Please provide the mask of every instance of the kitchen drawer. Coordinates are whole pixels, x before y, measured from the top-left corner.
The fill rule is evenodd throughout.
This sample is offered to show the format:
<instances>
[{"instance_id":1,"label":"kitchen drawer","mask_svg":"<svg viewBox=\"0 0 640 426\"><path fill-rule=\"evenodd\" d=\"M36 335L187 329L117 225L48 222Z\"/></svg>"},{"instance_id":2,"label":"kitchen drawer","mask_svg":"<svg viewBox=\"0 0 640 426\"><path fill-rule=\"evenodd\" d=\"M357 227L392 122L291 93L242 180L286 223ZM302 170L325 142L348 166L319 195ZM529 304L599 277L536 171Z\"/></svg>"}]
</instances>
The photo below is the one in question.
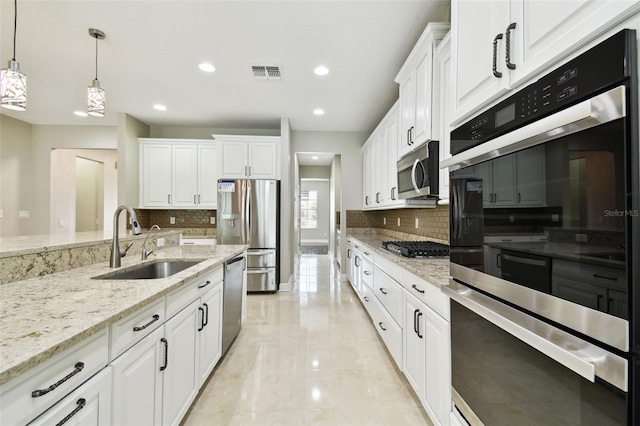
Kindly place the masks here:
<instances>
[{"instance_id":1,"label":"kitchen drawer","mask_svg":"<svg viewBox=\"0 0 640 426\"><path fill-rule=\"evenodd\" d=\"M376 258L374 253L373 250L365 246L361 247L361 252L363 256L363 258L367 260L372 263L375 263Z\"/></svg>"},{"instance_id":2,"label":"kitchen drawer","mask_svg":"<svg viewBox=\"0 0 640 426\"><path fill-rule=\"evenodd\" d=\"M369 315L373 318L374 312L377 308L375 304L375 296L372 289L368 288L367 286L363 286L362 292L358 294L362 302Z\"/></svg>"},{"instance_id":3,"label":"kitchen drawer","mask_svg":"<svg viewBox=\"0 0 640 426\"><path fill-rule=\"evenodd\" d=\"M47 425L59 425L63 424L71 425L94 426L106 426L111 425L111 368L106 368L81 386L29 424L34 426Z\"/></svg>"},{"instance_id":4,"label":"kitchen drawer","mask_svg":"<svg viewBox=\"0 0 640 426\"><path fill-rule=\"evenodd\" d=\"M400 282L403 277L403 273L404 269L395 263L381 256L377 256L375 263L377 268L383 271L388 275L395 281Z\"/></svg>"},{"instance_id":5,"label":"kitchen drawer","mask_svg":"<svg viewBox=\"0 0 640 426\"><path fill-rule=\"evenodd\" d=\"M54 404L107 365L109 353L109 328L105 329L44 362L20 376L0 386L0 424L5 425L25 424L32 420ZM33 396L33 392L40 390L40 396Z\"/></svg>"},{"instance_id":6,"label":"kitchen drawer","mask_svg":"<svg viewBox=\"0 0 640 426\"><path fill-rule=\"evenodd\" d=\"M386 311L382 306L378 300L374 297L373 302L374 306L372 309L370 314L372 318L374 326L382 338L389 352L401 371L403 369L402 360L402 350L403 342L402 329Z\"/></svg>"},{"instance_id":7,"label":"kitchen drawer","mask_svg":"<svg viewBox=\"0 0 640 426\"><path fill-rule=\"evenodd\" d=\"M372 263L365 258L362 258L362 264L361 269L362 277L362 282L371 289L374 289L374 282L375 276L374 267Z\"/></svg>"},{"instance_id":8,"label":"kitchen drawer","mask_svg":"<svg viewBox=\"0 0 640 426\"><path fill-rule=\"evenodd\" d=\"M165 297L162 298L148 306L141 309L135 312L111 325L111 335L110 354L109 361L113 360L125 351L164 323L166 319L165 310Z\"/></svg>"},{"instance_id":9,"label":"kitchen drawer","mask_svg":"<svg viewBox=\"0 0 640 426\"><path fill-rule=\"evenodd\" d=\"M224 272L222 267L215 270L195 279L189 281L185 284L167 295L166 306L166 318L169 319L209 289L214 285L222 281Z\"/></svg>"},{"instance_id":10,"label":"kitchen drawer","mask_svg":"<svg viewBox=\"0 0 640 426\"><path fill-rule=\"evenodd\" d=\"M552 259L552 276L563 276L575 281L581 281L602 287L614 289L622 291L626 291L625 269L612 268L580 262L565 261L560 259Z\"/></svg>"},{"instance_id":11,"label":"kitchen drawer","mask_svg":"<svg viewBox=\"0 0 640 426\"><path fill-rule=\"evenodd\" d=\"M394 280L382 271L378 269L375 272L375 295L381 303L382 305L398 324L402 323L402 287Z\"/></svg>"},{"instance_id":12,"label":"kitchen drawer","mask_svg":"<svg viewBox=\"0 0 640 426\"><path fill-rule=\"evenodd\" d=\"M246 252L246 268L256 268L275 267L277 263L276 257L277 253L277 249L271 249L257 250L251 249Z\"/></svg>"},{"instance_id":13,"label":"kitchen drawer","mask_svg":"<svg viewBox=\"0 0 640 426\"><path fill-rule=\"evenodd\" d=\"M424 280L405 270L403 278L401 282L402 286L410 293L430 307L445 319L445 320L450 321L450 303L449 299L445 294L441 292L439 287Z\"/></svg>"}]
</instances>

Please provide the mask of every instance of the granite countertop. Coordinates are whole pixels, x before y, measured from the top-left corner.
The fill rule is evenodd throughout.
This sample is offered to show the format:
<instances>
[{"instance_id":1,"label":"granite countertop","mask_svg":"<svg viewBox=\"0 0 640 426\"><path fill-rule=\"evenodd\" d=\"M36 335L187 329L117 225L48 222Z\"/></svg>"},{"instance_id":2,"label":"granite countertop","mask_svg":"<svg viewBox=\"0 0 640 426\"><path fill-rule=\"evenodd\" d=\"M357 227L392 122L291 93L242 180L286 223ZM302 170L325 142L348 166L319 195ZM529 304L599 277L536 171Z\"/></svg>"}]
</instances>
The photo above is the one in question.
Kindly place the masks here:
<instances>
[{"instance_id":1,"label":"granite countertop","mask_svg":"<svg viewBox=\"0 0 640 426\"><path fill-rule=\"evenodd\" d=\"M111 244L113 237L113 232L97 231L92 231L88 232L84 232L61 234L47 234L0 238L0 257L10 257L43 252L45 251L90 246L102 241L106 244ZM119 233L119 238L120 242L146 238L149 229L144 229L141 235L132 235L130 230L124 230ZM171 229L173 230L154 230L152 236L156 238L168 235L180 234L182 230Z\"/></svg>"},{"instance_id":2,"label":"granite countertop","mask_svg":"<svg viewBox=\"0 0 640 426\"><path fill-rule=\"evenodd\" d=\"M389 252L382 248L382 241L390 241L390 237L377 234L357 234L349 233L346 237L355 239L366 245L375 252L375 255L382 257L394 263L435 286L439 287L448 285L450 277L450 273L449 258L405 258ZM426 237L425 240L430 240Z\"/></svg>"},{"instance_id":3,"label":"granite countertop","mask_svg":"<svg viewBox=\"0 0 640 426\"><path fill-rule=\"evenodd\" d=\"M534 254L544 256L561 259L609 267L620 268L625 268L625 262L594 257L589 256L589 254L606 253L617 253L624 254L625 250L584 244L572 243L550 242L496 242L494 243L483 243L488 246L502 249Z\"/></svg>"},{"instance_id":4,"label":"granite countertop","mask_svg":"<svg viewBox=\"0 0 640 426\"><path fill-rule=\"evenodd\" d=\"M235 255L247 249L245 245L199 245L171 247L157 252L157 256L143 262L152 262L158 259L205 259L198 264L167 278L148 280L95 280L91 278L115 271L104 262L0 286L0 384L4 383L110 325L116 321L160 298L190 279L207 273ZM143 263L137 255L128 255L121 260L124 268Z\"/></svg>"}]
</instances>

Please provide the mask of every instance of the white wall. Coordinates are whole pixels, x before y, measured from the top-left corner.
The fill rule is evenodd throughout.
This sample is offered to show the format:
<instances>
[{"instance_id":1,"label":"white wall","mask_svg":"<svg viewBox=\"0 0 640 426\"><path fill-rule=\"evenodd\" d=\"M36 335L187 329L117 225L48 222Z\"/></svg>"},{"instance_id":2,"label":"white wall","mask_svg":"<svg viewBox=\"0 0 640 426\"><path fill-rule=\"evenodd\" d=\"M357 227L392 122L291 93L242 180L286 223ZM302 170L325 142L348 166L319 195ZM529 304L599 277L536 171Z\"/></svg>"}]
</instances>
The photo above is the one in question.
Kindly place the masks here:
<instances>
[{"instance_id":1,"label":"white wall","mask_svg":"<svg viewBox=\"0 0 640 426\"><path fill-rule=\"evenodd\" d=\"M0 208L3 212L3 216L0 220L0 237L27 235L31 233L34 209L33 202L33 194L34 170L32 156L32 128L31 124L0 114ZM18 219L18 213L21 209L33 212L30 219Z\"/></svg>"},{"instance_id":2,"label":"white wall","mask_svg":"<svg viewBox=\"0 0 640 426\"><path fill-rule=\"evenodd\" d=\"M104 164L104 197L103 212L104 224L103 228L106 234L111 233L113 225L111 218L117 206L118 199L118 173L116 166L118 155L116 149L91 149L87 150L79 149L56 149L51 151L51 233L56 234L76 232L76 156L99 162ZM59 226L62 220L63 225Z\"/></svg>"},{"instance_id":3,"label":"white wall","mask_svg":"<svg viewBox=\"0 0 640 426\"><path fill-rule=\"evenodd\" d=\"M291 223L294 216L294 205L293 198L294 186L292 162L292 143L290 122L288 118L282 118L280 131L281 141L280 159L281 169L281 230L280 253L280 279L281 283L288 283L293 280L294 256L293 252L294 242L294 234Z\"/></svg>"},{"instance_id":4,"label":"white wall","mask_svg":"<svg viewBox=\"0 0 640 426\"><path fill-rule=\"evenodd\" d=\"M313 229L305 228L301 228L301 241L303 244L308 243L325 244L329 244L330 210L331 205L330 200L330 189L329 180L320 180L305 178L301 178L301 190L317 191L317 228Z\"/></svg>"},{"instance_id":5,"label":"white wall","mask_svg":"<svg viewBox=\"0 0 640 426\"><path fill-rule=\"evenodd\" d=\"M52 209L51 194L51 153L53 149L62 148L95 149L117 149L117 128L109 126L66 126L44 125L33 125L32 131L33 155L33 203L31 216L33 224L30 234L46 234L53 233L54 229L51 225L51 213Z\"/></svg>"},{"instance_id":6,"label":"white wall","mask_svg":"<svg viewBox=\"0 0 640 426\"><path fill-rule=\"evenodd\" d=\"M118 138L117 142L118 152L118 205L127 204L133 207L138 207L140 203L139 196L139 145L138 138L150 136L150 127L144 123L125 113L118 113ZM120 216L120 229L122 229L126 222L125 213ZM113 210L111 215L107 216L106 220L111 221Z\"/></svg>"},{"instance_id":7,"label":"white wall","mask_svg":"<svg viewBox=\"0 0 640 426\"><path fill-rule=\"evenodd\" d=\"M314 178L331 179L331 166L317 166L299 165L299 176L301 179L306 178Z\"/></svg>"}]
</instances>

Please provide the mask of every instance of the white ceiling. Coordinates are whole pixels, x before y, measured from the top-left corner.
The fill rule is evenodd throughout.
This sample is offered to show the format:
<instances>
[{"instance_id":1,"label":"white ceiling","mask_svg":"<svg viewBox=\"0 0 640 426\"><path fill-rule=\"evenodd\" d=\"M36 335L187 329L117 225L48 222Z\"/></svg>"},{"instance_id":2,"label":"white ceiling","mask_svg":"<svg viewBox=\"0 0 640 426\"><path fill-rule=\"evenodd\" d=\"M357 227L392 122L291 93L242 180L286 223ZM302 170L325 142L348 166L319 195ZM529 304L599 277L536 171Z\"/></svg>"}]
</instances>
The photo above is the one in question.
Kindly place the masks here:
<instances>
[{"instance_id":1,"label":"white ceiling","mask_svg":"<svg viewBox=\"0 0 640 426\"><path fill-rule=\"evenodd\" d=\"M26 112L2 110L2 114L35 124L94 125L117 125L117 113L127 113L150 125L185 126L219 128L280 129L280 117L289 117L293 130L371 131L397 98L398 88L393 79L428 21L449 21L449 0L326 1L320 0L259 1L181 0L116 1L112 0L18 0L18 34L16 58L28 79L28 104ZM86 110L86 90L95 76L95 40L87 34L90 27L106 32L106 39L99 41L99 79L106 92L107 112L104 118L74 116L74 110ZM13 0L0 0L0 62L3 68L12 57L13 27ZM251 64L280 65L284 79L279 82L254 81ZM314 76L313 68L321 64L330 67L330 74L323 77ZM208 75L198 69L198 63L211 62L218 70ZM160 113L151 107L157 103L165 104L169 110ZM316 108L324 108L326 114L318 117L311 112Z\"/></svg>"},{"instance_id":2,"label":"white ceiling","mask_svg":"<svg viewBox=\"0 0 640 426\"><path fill-rule=\"evenodd\" d=\"M297 152L298 164L305 166L331 166L335 155L334 153L313 153Z\"/></svg>"}]
</instances>

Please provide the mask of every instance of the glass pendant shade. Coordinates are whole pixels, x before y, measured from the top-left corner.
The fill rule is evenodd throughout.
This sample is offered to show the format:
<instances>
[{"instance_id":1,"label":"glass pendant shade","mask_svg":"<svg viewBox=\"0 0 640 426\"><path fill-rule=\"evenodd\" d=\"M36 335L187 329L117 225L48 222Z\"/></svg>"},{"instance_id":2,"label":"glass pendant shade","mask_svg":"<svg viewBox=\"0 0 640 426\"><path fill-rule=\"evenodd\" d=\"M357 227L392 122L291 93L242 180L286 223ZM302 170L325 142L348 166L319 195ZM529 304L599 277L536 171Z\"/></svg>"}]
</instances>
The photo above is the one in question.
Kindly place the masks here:
<instances>
[{"instance_id":1,"label":"glass pendant shade","mask_svg":"<svg viewBox=\"0 0 640 426\"><path fill-rule=\"evenodd\" d=\"M98 79L93 80L93 85L88 87L88 114L98 117L104 117L105 113L105 94L104 90L100 88L100 84Z\"/></svg>"},{"instance_id":2,"label":"glass pendant shade","mask_svg":"<svg viewBox=\"0 0 640 426\"><path fill-rule=\"evenodd\" d=\"M26 111L27 93L27 79L26 75L20 72L18 62L14 60L9 60L9 68L0 70L0 106L9 109L21 111Z\"/></svg>"}]
</instances>

